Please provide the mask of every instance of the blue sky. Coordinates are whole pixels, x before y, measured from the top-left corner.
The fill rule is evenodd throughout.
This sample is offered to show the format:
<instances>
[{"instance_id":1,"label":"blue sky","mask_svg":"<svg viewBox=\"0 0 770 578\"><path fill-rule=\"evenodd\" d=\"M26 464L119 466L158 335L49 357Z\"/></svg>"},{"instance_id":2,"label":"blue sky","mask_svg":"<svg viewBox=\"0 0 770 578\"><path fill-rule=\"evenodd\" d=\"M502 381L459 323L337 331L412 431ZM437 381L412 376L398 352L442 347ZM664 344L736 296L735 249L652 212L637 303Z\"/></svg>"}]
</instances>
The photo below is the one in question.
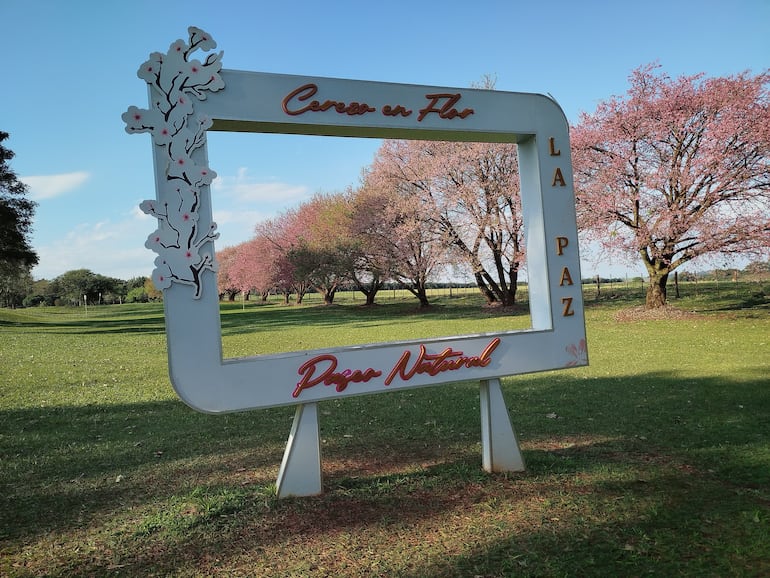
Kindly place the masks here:
<instances>
[{"instance_id":1,"label":"blue sky","mask_svg":"<svg viewBox=\"0 0 770 578\"><path fill-rule=\"evenodd\" d=\"M633 2L587 0L439 2L294 1L120 2L72 0L1 0L0 11L5 49L5 83L0 95L0 129L11 134L4 144L17 155L10 164L38 203L32 243L41 258L32 275L49 279L76 267L123 279L151 273L155 256L143 243L157 225L137 209L141 200L155 198L149 135L127 135L120 115L131 105L147 107L146 85L135 73L151 52L163 52L192 25L208 31L224 52L224 68L466 88L488 74L496 77L499 90L552 94L573 123L581 111L592 112L601 100L626 92L628 74L637 67L657 60L670 76L703 72L712 77L750 70L756 73L770 67L770 0L653 0ZM361 170L371 162L379 141L274 135L209 134L209 165L220 175L213 190L214 217L221 233L219 248L250 238L254 224L318 192L338 191L357 183ZM585 248L582 275L640 275L639 266L614 263L594 264Z\"/></svg>"}]
</instances>

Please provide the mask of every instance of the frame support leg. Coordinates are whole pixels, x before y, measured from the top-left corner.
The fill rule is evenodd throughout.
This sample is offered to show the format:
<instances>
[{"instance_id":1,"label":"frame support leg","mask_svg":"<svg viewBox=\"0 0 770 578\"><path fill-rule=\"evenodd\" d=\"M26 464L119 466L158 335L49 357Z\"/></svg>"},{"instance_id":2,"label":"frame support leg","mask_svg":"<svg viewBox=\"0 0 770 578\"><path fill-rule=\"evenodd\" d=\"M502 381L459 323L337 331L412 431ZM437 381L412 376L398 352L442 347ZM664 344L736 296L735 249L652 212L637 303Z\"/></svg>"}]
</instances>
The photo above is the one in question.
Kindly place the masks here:
<instances>
[{"instance_id":1,"label":"frame support leg","mask_svg":"<svg viewBox=\"0 0 770 578\"><path fill-rule=\"evenodd\" d=\"M291 496L311 496L321 494L322 486L319 425L317 403L305 403L297 406L293 423L277 479L277 494L279 499Z\"/></svg>"},{"instance_id":2,"label":"frame support leg","mask_svg":"<svg viewBox=\"0 0 770 578\"><path fill-rule=\"evenodd\" d=\"M484 470L488 472L517 472L525 470L525 465L502 393L499 379L480 380L481 437L482 441L482 460Z\"/></svg>"}]
</instances>

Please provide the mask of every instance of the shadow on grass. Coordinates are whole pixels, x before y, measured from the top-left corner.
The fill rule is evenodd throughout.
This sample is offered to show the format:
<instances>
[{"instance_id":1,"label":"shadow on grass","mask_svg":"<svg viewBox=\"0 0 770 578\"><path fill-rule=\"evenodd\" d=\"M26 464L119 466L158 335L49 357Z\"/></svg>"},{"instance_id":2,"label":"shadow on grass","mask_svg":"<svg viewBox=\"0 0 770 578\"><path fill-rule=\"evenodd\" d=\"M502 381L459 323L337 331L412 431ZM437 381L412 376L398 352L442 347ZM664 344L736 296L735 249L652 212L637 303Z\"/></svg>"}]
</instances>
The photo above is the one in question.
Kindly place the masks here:
<instances>
[{"instance_id":1,"label":"shadow on grass","mask_svg":"<svg viewBox=\"0 0 770 578\"><path fill-rule=\"evenodd\" d=\"M199 415L178 402L20 409L0 411L2 541L29 544L51 532L63 534L135 513L122 529L110 531L131 546L117 555L127 575L192 571L214 572L213 559L225 561L246 555L251 569L261 575L279 574L280 554L289 543L303 556L319 556L331 548L358 570L334 575L354 575L386 554L396 538L412 531L410 556L392 559L382 575L409 577L492 575L628 575L658 568L663 574L730 572L727 561L744 571L761 561L759 544L770 537L770 387L760 366L754 379L700 378L680 380L674 371L631 376L583 379L579 373L544 374L504 381L504 393L529 466L524 474L491 476L481 471L477 386L464 384L404 392L321 403L321 421L324 444L325 494L313 498L277 500L270 494L292 419L292 407L220 416ZM198 488L233 498L207 515L199 514L188 524L191 497ZM92 557L77 561L77 576L105 573L115 559ZM285 560L285 575L324 575L299 560ZM50 568L48 575L73 575L73 567ZM340 534L351 536L349 544L338 542ZM453 544L445 553L440 544L443 539Z\"/></svg>"},{"instance_id":2,"label":"shadow on grass","mask_svg":"<svg viewBox=\"0 0 770 578\"><path fill-rule=\"evenodd\" d=\"M162 304L142 304L140 305L119 305L94 307L89 315L81 308L68 308L50 307L21 309L14 312L13 316L5 314L4 319L0 318L0 327L4 326L24 331L32 330L48 333L73 334L146 333L165 333L165 325Z\"/></svg>"},{"instance_id":3,"label":"shadow on grass","mask_svg":"<svg viewBox=\"0 0 770 578\"><path fill-rule=\"evenodd\" d=\"M428 309L419 309L412 303L404 302L392 303L370 307L360 305L302 306L259 305L245 310L229 305L223 305L220 310L221 327L223 336L243 334L252 334L256 332L270 332L285 326L307 326L315 328L333 327L353 324L363 327L373 327L392 324L395 316L400 325L421 323L427 319L442 320L477 319L481 320L502 315L508 316L525 317L530 313L526 307L515 310L505 311L493 308L485 309L475 300L465 304L453 303L450 307L438 302Z\"/></svg>"},{"instance_id":4,"label":"shadow on grass","mask_svg":"<svg viewBox=\"0 0 770 578\"><path fill-rule=\"evenodd\" d=\"M524 317L530 313L526 307L502 311L498 309L481 307L479 300L471 300L466 303L453 302L450 307L438 302L428 309L419 309L411 302L399 302L369 307L353 304L326 306L287 306L273 303L269 304L249 305L245 310L240 305L229 303L220 303L220 323L223 336L268 332L288 326L303 326L315 328L334 327L349 324L355 324L362 327L375 327L381 324L392 324L394 316L398 318L401 325L422 323L425 319L447 320L470 319L484 319L501 316ZM79 309L72 313L65 314L48 308L21 310L6 319L0 319L0 326L51 333L81 335L118 333L125 334L165 334L165 322L162 304L145 305L105 306L88 316Z\"/></svg>"},{"instance_id":5,"label":"shadow on grass","mask_svg":"<svg viewBox=\"0 0 770 578\"><path fill-rule=\"evenodd\" d=\"M438 578L474 576L677 576L765 576L770 569L770 561L763 552L770 533L767 528L768 508L759 520L749 511L763 506L726 489L716 480L699 476L675 462L652 472L648 470L636 479L589 483L576 486L566 480L560 489L541 485L536 497L516 496L530 502L546 502L549 507L520 522L513 520L509 525L509 535L481 545L469 547L467 552L395 574L400 578ZM645 472L643 463L634 463L634 457L626 457L618 466L633 466L636 472ZM565 493L570 495L569 502L562 499ZM601 454L601 446L592 450ZM577 468L575 476L583 473Z\"/></svg>"},{"instance_id":6,"label":"shadow on grass","mask_svg":"<svg viewBox=\"0 0 770 578\"><path fill-rule=\"evenodd\" d=\"M4 523L0 528L0 537L27 536L65 529L115 509L158 499L178 492L180 480L192 483L198 477L227 477L229 470L245 467L257 468L268 465L277 469L291 422L292 410L287 408L221 416L198 414L177 400L151 403L50 407L0 411L0 454L3 466L0 511L4 512Z\"/></svg>"}]
</instances>

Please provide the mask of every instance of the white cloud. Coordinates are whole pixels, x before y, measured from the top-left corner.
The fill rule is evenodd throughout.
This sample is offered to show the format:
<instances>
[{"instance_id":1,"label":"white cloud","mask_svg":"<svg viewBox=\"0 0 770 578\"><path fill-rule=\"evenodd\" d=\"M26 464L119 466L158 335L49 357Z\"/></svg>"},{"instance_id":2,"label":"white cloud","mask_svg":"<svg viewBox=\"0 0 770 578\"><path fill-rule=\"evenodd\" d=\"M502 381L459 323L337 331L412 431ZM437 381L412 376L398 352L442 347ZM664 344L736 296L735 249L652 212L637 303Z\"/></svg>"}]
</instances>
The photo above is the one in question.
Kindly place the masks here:
<instances>
[{"instance_id":1,"label":"white cloud","mask_svg":"<svg viewBox=\"0 0 770 578\"><path fill-rule=\"evenodd\" d=\"M220 236L217 247L232 246L253 237L255 225L273 217L283 211L311 197L309 188L303 185L295 185L277 181L260 182L249 175L247 168L239 168L234 176L219 176L212 184L213 219L217 223Z\"/></svg>"},{"instance_id":2,"label":"white cloud","mask_svg":"<svg viewBox=\"0 0 770 578\"><path fill-rule=\"evenodd\" d=\"M90 177L89 172L80 171L76 172L54 175L20 177L20 180L28 186L30 191L30 197L34 200L41 200L48 199L60 196L75 190L87 181Z\"/></svg>"},{"instance_id":3,"label":"white cloud","mask_svg":"<svg viewBox=\"0 0 770 578\"><path fill-rule=\"evenodd\" d=\"M303 185L295 185L279 182L258 182L248 175L248 168L239 168L235 176L219 176L213 183L213 194L224 196L236 202L243 203L267 203L284 206L309 197L309 189Z\"/></svg>"},{"instance_id":4,"label":"white cloud","mask_svg":"<svg viewBox=\"0 0 770 578\"><path fill-rule=\"evenodd\" d=\"M144 247L144 242L154 229L153 224L144 222L144 215L140 212L130 214L128 219L119 222L103 221L95 223L82 223L75 226L62 238L54 240L47 244L35 247L39 257L39 263L33 270L33 277L51 279L67 271L84 268L105 276L127 279L138 276L149 276L154 268L155 254Z\"/></svg>"},{"instance_id":5,"label":"white cloud","mask_svg":"<svg viewBox=\"0 0 770 578\"><path fill-rule=\"evenodd\" d=\"M213 218L217 225L220 238L216 245L217 249L238 244L253 237L255 225L272 217L272 214L264 213L259 211L243 210L225 210L219 211L215 210L213 214Z\"/></svg>"},{"instance_id":6,"label":"white cloud","mask_svg":"<svg viewBox=\"0 0 770 578\"><path fill-rule=\"evenodd\" d=\"M104 221L74 224L65 235L56 239L47 239L46 244L35 246L40 261L33 271L33 277L51 279L71 270L85 268L102 275L124 279L140 276L149 276L153 270L156 254L144 247L145 240L156 228L155 218L142 212L136 203L119 221ZM310 197L308 187L277 182L258 183L248 176L247 169L240 169L236 176L218 178L213 184L212 201L214 206L213 219L217 223L220 239L215 243L218 249L240 243L252 237L255 225ZM67 179L56 180L56 177L31 177L38 187L36 199L47 198L63 193ZM89 177L86 173L72 173L81 175L80 184ZM74 188L79 179L71 178L68 183Z\"/></svg>"}]
</instances>

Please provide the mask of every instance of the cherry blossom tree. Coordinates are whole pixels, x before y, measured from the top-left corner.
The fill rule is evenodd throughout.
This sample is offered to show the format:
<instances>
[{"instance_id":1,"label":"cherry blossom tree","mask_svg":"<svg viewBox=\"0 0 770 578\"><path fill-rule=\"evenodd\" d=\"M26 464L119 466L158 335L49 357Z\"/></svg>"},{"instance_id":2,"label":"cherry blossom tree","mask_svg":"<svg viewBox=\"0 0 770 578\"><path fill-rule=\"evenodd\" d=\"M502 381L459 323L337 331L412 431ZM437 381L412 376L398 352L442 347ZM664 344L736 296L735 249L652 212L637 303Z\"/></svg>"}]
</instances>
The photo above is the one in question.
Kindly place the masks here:
<instances>
[{"instance_id":1,"label":"cherry blossom tree","mask_svg":"<svg viewBox=\"0 0 770 578\"><path fill-rule=\"evenodd\" d=\"M433 198L437 208L437 223L445 235L446 241L453 250L470 269L480 290L488 302L509 306L515 304L518 276L525 257L516 145L511 144L451 142L438 142L428 148L433 185L428 192Z\"/></svg>"},{"instance_id":2,"label":"cherry blossom tree","mask_svg":"<svg viewBox=\"0 0 770 578\"><path fill-rule=\"evenodd\" d=\"M516 146L511 144L390 140L383 143L373 164L371 179L383 186L400 188L411 201L420 206L423 217L441 237L440 241L457 258L472 271L478 287L489 303L511 305L515 303L518 274L524 259L523 225L521 216Z\"/></svg>"},{"instance_id":3,"label":"cherry blossom tree","mask_svg":"<svg viewBox=\"0 0 770 578\"><path fill-rule=\"evenodd\" d=\"M232 246L221 249L217 251L217 259L219 266L217 273L217 285L220 298L226 294L230 301L234 300L235 296L240 290L240 289L232 274L232 269L236 261L238 246Z\"/></svg>"},{"instance_id":4,"label":"cherry blossom tree","mask_svg":"<svg viewBox=\"0 0 770 578\"><path fill-rule=\"evenodd\" d=\"M256 234L252 239L237 245L233 256L226 266L229 275L236 287L245 294L254 291L265 301L272 290L280 285L279 276L279 266L281 262L281 252L269 238ZM220 257L220 271L225 265L224 260Z\"/></svg>"},{"instance_id":5,"label":"cherry blossom tree","mask_svg":"<svg viewBox=\"0 0 770 578\"><path fill-rule=\"evenodd\" d=\"M645 65L632 72L627 94L601 102L593 114L582 114L571 134L579 224L582 233L608 250L639 257L650 276L645 305L653 309L665 305L667 281L671 273L693 259L751 253L768 255L770 242L770 73L753 74L745 73L723 78L707 78L702 74L671 79L656 65Z\"/></svg>"},{"instance_id":6,"label":"cherry blossom tree","mask_svg":"<svg viewBox=\"0 0 770 578\"><path fill-rule=\"evenodd\" d=\"M359 202L368 207L370 217L368 224L369 247L372 252L372 262L382 263L391 276L400 283L418 299L421 307L430 307L427 295L427 284L431 277L445 262L446 250L441 241L441 236L429 216L431 209L426 209L415 197L415 187L406 182L398 182L382 177L382 172L376 164L382 159L378 156L371 171L366 175L364 184L359 193Z\"/></svg>"},{"instance_id":7,"label":"cherry blossom tree","mask_svg":"<svg viewBox=\"0 0 770 578\"><path fill-rule=\"evenodd\" d=\"M289 251L298 244L303 226L296 210L289 210L272 219L258 223L255 227L255 239L261 239L260 243L264 242L263 251L263 259L265 263L269 263L272 270L271 275L276 290L284 295L284 302L288 303L291 295L296 292L296 303L301 304L305 294L310 287L306 279L298 276L293 263L288 257Z\"/></svg>"},{"instance_id":8,"label":"cherry blossom tree","mask_svg":"<svg viewBox=\"0 0 770 578\"><path fill-rule=\"evenodd\" d=\"M365 304L369 306L374 305L377 293L384 285L385 281L392 277L391 271L395 269L390 249L391 245L383 245L380 239L387 236L387 225L382 216L385 198L381 197L362 186L355 191L352 198L350 229L351 238L355 243L354 263L351 273L351 278L357 290L365 295Z\"/></svg>"},{"instance_id":9,"label":"cherry blossom tree","mask_svg":"<svg viewBox=\"0 0 770 578\"><path fill-rule=\"evenodd\" d=\"M323 296L325 304L332 304L338 288L349 279L355 261L356 245L350 234L351 228L351 207L350 192L324 195L318 194L298 207L294 218L301 227L295 232L293 241L286 255L293 265L297 276L307 281Z\"/></svg>"}]
</instances>

